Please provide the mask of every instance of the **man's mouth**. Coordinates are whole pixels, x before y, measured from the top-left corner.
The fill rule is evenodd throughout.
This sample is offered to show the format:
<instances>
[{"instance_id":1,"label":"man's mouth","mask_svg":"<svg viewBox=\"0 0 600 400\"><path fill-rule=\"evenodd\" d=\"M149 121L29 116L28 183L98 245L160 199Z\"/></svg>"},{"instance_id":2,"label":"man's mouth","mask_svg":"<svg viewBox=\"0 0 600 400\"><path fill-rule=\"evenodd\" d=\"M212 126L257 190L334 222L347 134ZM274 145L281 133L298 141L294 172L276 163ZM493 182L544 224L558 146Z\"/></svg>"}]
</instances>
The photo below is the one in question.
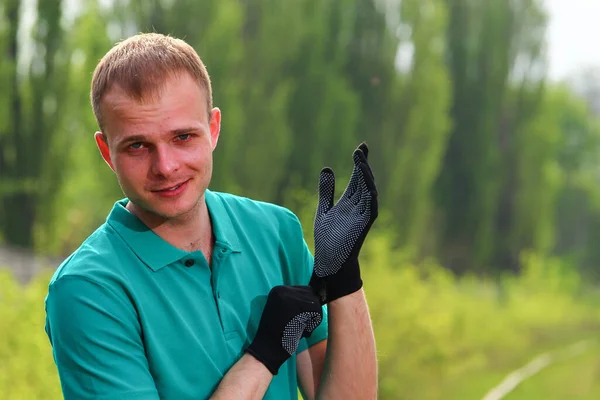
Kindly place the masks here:
<instances>
[{"instance_id":1,"label":"man's mouth","mask_svg":"<svg viewBox=\"0 0 600 400\"><path fill-rule=\"evenodd\" d=\"M182 185L180 184L177 185L170 188L164 189L161 190L163 191L173 191L180 187Z\"/></svg>"},{"instance_id":2,"label":"man's mouth","mask_svg":"<svg viewBox=\"0 0 600 400\"><path fill-rule=\"evenodd\" d=\"M176 185L164 188L150 190L153 192L174 192L187 182L188 181L185 181Z\"/></svg>"}]
</instances>

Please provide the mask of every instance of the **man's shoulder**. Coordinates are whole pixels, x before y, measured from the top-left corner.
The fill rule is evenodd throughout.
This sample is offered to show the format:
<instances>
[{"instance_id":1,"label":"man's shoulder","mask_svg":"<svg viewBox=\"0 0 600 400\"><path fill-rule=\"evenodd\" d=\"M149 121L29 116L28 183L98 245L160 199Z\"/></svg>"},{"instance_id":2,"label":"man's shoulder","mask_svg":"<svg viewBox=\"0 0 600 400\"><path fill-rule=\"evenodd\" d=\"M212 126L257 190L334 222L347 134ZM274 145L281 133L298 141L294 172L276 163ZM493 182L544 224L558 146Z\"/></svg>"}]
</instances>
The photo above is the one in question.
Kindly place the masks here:
<instances>
[{"instance_id":1,"label":"man's shoulder","mask_svg":"<svg viewBox=\"0 0 600 400\"><path fill-rule=\"evenodd\" d=\"M59 264L50 281L51 286L58 280L64 277L78 278L103 283L110 277L115 275L116 271L116 265L119 257L126 249L117 233L112 228L109 224L105 222L101 225L84 240L79 247L70 254Z\"/></svg>"},{"instance_id":2,"label":"man's shoulder","mask_svg":"<svg viewBox=\"0 0 600 400\"><path fill-rule=\"evenodd\" d=\"M287 207L270 202L230 193L223 192L211 191L211 193L214 197L224 208L230 215L240 218L251 218L255 223L266 222L283 222L295 224L299 224L299 219L295 213Z\"/></svg>"}]
</instances>

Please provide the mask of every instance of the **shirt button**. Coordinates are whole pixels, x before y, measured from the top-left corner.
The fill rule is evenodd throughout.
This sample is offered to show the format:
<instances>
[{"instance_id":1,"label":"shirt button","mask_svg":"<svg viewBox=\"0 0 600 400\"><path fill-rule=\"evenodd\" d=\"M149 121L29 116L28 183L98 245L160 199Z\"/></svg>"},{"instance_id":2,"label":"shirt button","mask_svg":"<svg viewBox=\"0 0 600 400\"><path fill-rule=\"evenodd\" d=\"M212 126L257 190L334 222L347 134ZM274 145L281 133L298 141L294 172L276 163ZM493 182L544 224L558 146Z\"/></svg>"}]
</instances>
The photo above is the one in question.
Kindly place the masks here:
<instances>
[{"instance_id":1,"label":"shirt button","mask_svg":"<svg viewBox=\"0 0 600 400\"><path fill-rule=\"evenodd\" d=\"M185 261L185 265L186 267L190 267L194 265L194 260L190 259L189 259Z\"/></svg>"}]
</instances>

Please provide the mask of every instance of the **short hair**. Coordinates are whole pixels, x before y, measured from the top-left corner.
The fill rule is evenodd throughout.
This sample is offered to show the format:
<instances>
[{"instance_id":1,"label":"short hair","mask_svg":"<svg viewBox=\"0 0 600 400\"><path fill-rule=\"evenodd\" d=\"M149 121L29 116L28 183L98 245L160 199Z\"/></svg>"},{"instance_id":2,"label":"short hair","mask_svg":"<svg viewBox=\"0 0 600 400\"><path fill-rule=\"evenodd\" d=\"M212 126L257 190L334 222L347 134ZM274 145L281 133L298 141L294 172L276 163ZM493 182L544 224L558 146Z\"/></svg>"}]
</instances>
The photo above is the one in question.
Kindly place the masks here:
<instances>
[{"instance_id":1,"label":"short hair","mask_svg":"<svg viewBox=\"0 0 600 400\"><path fill-rule=\"evenodd\" d=\"M101 104L104 97L111 88L117 85L136 101L141 101L158 96L163 88L167 78L173 77L181 73L189 73L192 77L205 92L208 116L212 110L212 92L210 78L204 64L195 50L189 44L182 40L158 33L141 33L130 37L112 47L100 61L93 72L90 97L93 110L99 128L103 130L103 119Z\"/></svg>"}]
</instances>

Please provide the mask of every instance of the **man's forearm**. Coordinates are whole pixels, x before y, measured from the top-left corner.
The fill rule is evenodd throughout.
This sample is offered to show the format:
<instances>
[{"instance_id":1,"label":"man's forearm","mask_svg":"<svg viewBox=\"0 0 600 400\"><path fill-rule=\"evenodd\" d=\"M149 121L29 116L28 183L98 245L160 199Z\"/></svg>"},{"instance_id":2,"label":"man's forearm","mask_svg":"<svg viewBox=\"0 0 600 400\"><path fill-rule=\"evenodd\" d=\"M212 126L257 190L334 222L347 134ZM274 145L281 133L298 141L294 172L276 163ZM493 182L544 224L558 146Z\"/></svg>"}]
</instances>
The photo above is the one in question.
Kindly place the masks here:
<instances>
[{"instance_id":1,"label":"man's forearm","mask_svg":"<svg viewBox=\"0 0 600 400\"><path fill-rule=\"evenodd\" d=\"M227 373L222 380L217 389L210 400L228 400L232 399L239 400L259 400L263 398L271 382L273 376L269 370L260 362L250 354L245 354Z\"/></svg>"},{"instance_id":2,"label":"man's forearm","mask_svg":"<svg viewBox=\"0 0 600 400\"><path fill-rule=\"evenodd\" d=\"M361 290L328 303L329 318L328 316L329 328L327 352L325 367L316 399L363 399L368 400L377 398L377 364L375 340L367 304L363 290Z\"/></svg>"}]
</instances>

